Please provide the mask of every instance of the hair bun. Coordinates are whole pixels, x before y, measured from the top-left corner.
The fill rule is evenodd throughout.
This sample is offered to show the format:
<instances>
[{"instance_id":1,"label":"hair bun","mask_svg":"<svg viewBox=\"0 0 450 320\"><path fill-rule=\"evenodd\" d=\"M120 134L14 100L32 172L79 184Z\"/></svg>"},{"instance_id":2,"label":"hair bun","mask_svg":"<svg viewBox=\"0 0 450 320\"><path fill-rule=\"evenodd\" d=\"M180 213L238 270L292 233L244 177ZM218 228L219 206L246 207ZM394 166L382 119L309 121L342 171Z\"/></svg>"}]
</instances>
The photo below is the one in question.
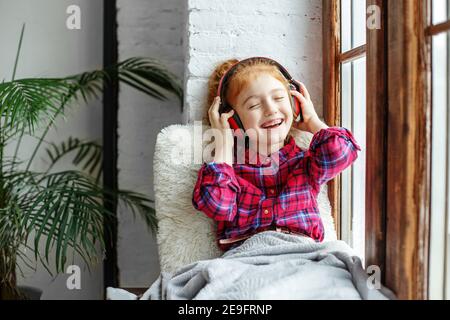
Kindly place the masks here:
<instances>
[{"instance_id":1,"label":"hair bun","mask_svg":"<svg viewBox=\"0 0 450 320\"><path fill-rule=\"evenodd\" d=\"M208 100L207 102L209 107L213 102L214 98L216 97L219 84L220 81L224 74L235 64L240 61L237 59L230 59L223 62L216 66L209 79L208 88Z\"/></svg>"}]
</instances>

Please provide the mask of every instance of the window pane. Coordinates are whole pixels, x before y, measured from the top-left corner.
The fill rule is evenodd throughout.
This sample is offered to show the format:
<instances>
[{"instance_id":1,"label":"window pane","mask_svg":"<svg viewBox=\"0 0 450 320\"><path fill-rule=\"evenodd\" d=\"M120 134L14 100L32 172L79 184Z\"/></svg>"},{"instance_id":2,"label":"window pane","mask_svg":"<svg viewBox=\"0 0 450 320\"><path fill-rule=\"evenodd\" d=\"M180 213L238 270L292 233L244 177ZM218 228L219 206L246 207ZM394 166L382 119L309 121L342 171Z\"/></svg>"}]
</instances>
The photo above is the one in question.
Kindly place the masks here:
<instances>
[{"instance_id":1,"label":"window pane","mask_svg":"<svg viewBox=\"0 0 450 320\"><path fill-rule=\"evenodd\" d=\"M366 58L364 57L342 65L341 84L342 126L350 130L361 147L358 158L351 167L347 169L342 173L341 215L341 225L342 239L348 243L362 259L364 264L365 242L365 173L366 107Z\"/></svg>"},{"instance_id":2,"label":"window pane","mask_svg":"<svg viewBox=\"0 0 450 320\"><path fill-rule=\"evenodd\" d=\"M341 0L341 52L345 52L365 44L366 42L366 0Z\"/></svg>"},{"instance_id":3,"label":"window pane","mask_svg":"<svg viewBox=\"0 0 450 320\"><path fill-rule=\"evenodd\" d=\"M353 238L353 247L363 260L364 264L365 242L365 166L366 114L366 57L353 61L353 79L354 83L353 94L353 125L351 130L356 140L360 145L362 149L357 160L354 163L352 167L353 180L352 205L353 220L352 222L353 230L352 234Z\"/></svg>"},{"instance_id":4,"label":"window pane","mask_svg":"<svg viewBox=\"0 0 450 320\"><path fill-rule=\"evenodd\" d=\"M351 200L351 169L347 169L342 172L341 189L341 239L352 246L352 240L351 233L352 229L351 220L352 215ZM352 120L352 63L343 63L341 70L341 101L342 111L341 116L342 126L351 130Z\"/></svg>"},{"instance_id":5,"label":"window pane","mask_svg":"<svg viewBox=\"0 0 450 320\"><path fill-rule=\"evenodd\" d=\"M449 20L450 15L449 14L450 0L432 0L432 23L435 24L441 23L446 21Z\"/></svg>"},{"instance_id":6,"label":"window pane","mask_svg":"<svg viewBox=\"0 0 450 320\"><path fill-rule=\"evenodd\" d=\"M352 0L352 40L352 48L355 48L365 44L366 42L366 0Z\"/></svg>"},{"instance_id":7,"label":"window pane","mask_svg":"<svg viewBox=\"0 0 450 320\"><path fill-rule=\"evenodd\" d=\"M429 293L431 299L439 299L450 298L448 280L449 272L445 270L445 266L448 265L449 252L448 225L449 221L448 204L445 199L450 199L448 186L449 180L449 145L448 99L449 91L448 34L441 34L432 37L432 67L433 71L432 76L432 99L433 103L432 108L432 136L431 203L430 248L430 266Z\"/></svg>"},{"instance_id":8,"label":"window pane","mask_svg":"<svg viewBox=\"0 0 450 320\"><path fill-rule=\"evenodd\" d=\"M351 41L352 41L351 34L352 27L351 10L351 0L341 0L341 52L345 52L351 50L352 46Z\"/></svg>"}]
</instances>

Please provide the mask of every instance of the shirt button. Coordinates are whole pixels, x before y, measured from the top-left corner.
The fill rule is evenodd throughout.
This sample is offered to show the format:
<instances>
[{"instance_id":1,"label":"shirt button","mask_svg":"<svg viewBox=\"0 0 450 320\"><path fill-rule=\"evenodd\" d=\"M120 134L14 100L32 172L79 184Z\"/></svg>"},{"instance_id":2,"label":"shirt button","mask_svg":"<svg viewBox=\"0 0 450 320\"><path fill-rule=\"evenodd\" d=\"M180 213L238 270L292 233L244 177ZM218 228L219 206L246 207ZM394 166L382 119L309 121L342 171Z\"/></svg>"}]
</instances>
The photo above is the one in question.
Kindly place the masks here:
<instances>
[{"instance_id":1,"label":"shirt button","mask_svg":"<svg viewBox=\"0 0 450 320\"><path fill-rule=\"evenodd\" d=\"M264 214L267 214L265 215L269 214L269 210L265 209L264 212Z\"/></svg>"},{"instance_id":2,"label":"shirt button","mask_svg":"<svg viewBox=\"0 0 450 320\"><path fill-rule=\"evenodd\" d=\"M272 194L276 193L275 192L274 189L269 189L269 193Z\"/></svg>"}]
</instances>

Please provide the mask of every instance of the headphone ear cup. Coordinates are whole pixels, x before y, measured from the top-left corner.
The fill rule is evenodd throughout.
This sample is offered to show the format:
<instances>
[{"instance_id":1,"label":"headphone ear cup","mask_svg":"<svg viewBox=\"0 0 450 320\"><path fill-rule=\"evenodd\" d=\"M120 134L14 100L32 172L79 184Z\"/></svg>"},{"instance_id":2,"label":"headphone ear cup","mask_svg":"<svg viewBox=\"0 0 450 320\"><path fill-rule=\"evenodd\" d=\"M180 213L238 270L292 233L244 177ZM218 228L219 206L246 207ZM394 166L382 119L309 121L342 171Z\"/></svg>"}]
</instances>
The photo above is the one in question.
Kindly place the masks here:
<instances>
[{"instance_id":1,"label":"headphone ear cup","mask_svg":"<svg viewBox=\"0 0 450 320\"><path fill-rule=\"evenodd\" d=\"M294 116L294 121L296 121L298 117L298 121L301 122L303 121L303 118L301 110L301 105L299 100L297 99L291 93L291 104ZM289 83L289 87L291 90L295 90L300 91L300 87L297 85L299 84Z\"/></svg>"},{"instance_id":2,"label":"headphone ear cup","mask_svg":"<svg viewBox=\"0 0 450 320\"><path fill-rule=\"evenodd\" d=\"M298 116L300 115L300 121L302 121L303 120L301 112L301 108L300 103L292 94L291 96L291 104L294 117L294 121L296 121Z\"/></svg>"},{"instance_id":3,"label":"headphone ear cup","mask_svg":"<svg viewBox=\"0 0 450 320\"><path fill-rule=\"evenodd\" d=\"M245 130L241 121L237 113L235 111L233 115L233 116L228 119L229 124L231 129L236 130L240 129Z\"/></svg>"},{"instance_id":4,"label":"headphone ear cup","mask_svg":"<svg viewBox=\"0 0 450 320\"><path fill-rule=\"evenodd\" d=\"M241 130L245 131L245 129L239 116L236 112L233 114L233 118L235 118L238 128L236 129L243 129Z\"/></svg>"},{"instance_id":5,"label":"headphone ear cup","mask_svg":"<svg viewBox=\"0 0 450 320\"><path fill-rule=\"evenodd\" d=\"M232 117L228 118L228 121L231 129L236 130L238 127L238 125L235 118L234 119L234 114Z\"/></svg>"}]
</instances>

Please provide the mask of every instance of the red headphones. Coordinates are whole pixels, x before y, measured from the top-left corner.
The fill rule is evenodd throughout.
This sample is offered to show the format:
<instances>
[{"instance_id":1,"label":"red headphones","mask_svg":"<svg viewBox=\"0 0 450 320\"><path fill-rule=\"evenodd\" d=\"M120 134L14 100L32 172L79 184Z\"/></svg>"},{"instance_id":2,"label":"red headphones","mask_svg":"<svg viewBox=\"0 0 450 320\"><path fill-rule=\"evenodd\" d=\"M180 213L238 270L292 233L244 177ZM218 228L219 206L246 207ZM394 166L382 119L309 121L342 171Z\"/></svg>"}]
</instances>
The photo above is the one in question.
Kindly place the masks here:
<instances>
[{"instance_id":1,"label":"red headphones","mask_svg":"<svg viewBox=\"0 0 450 320\"><path fill-rule=\"evenodd\" d=\"M236 66L242 63L249 62L250 60L257 59L261 60L262 59L267 61L271 64L276 66L286 79L288 80L290 89L300 91L299 85L297 83L283 66L274 60L264 57L252 57L240 61L234 64L222 77L219 83L217 94L220 98L221 104L219 108L219 115L225 112L229 112L232 108L226 100L226 92L229 80L236 70ZM302 118L300 103L297 99L290 95L291 99L291 104L294 117L294 121L303 121L303 116ZM231 129L238 130L236 129L241 129L245 131L245 129L236 111L233 116L228 119Z\"/></svg>"}]
</instances>

